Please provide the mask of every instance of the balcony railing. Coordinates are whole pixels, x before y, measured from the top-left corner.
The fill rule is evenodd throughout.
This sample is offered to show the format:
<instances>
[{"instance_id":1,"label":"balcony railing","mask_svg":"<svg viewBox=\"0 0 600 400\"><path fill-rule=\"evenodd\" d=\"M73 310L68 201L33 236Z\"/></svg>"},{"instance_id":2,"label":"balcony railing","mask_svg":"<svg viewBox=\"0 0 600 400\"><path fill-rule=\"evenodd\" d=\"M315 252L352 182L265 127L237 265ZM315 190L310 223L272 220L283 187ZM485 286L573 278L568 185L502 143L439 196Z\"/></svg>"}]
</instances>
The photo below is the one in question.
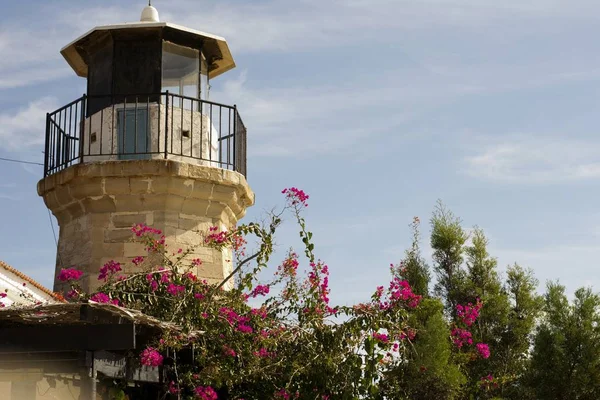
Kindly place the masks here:
<instances>
[{"instance_id":1,"label":"balcony railing","mask_svg":"<svg viewBox=\"0 0 600 400\"><path fill-rule=\"evenodd\" d=\"M155 94L108 96L84 96L47 115L44 170L44 176L51 175L77 163L113 160L170 159L199 165L212 166L236 171L246 176L246 129L240 117L236 107L164 92Z\"/></svg>"}]
</instances>

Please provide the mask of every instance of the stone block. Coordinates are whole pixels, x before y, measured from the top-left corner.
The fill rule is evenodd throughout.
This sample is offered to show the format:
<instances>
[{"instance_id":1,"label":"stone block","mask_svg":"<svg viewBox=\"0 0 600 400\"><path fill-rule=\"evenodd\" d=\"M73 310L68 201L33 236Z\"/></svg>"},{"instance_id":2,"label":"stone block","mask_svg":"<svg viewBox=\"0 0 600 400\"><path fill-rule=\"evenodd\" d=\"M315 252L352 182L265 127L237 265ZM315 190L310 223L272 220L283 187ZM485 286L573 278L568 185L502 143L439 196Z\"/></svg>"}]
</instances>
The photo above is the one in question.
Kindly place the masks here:
<instances>
[{"instance_id":1,"label":"stone block","mask_svg":"<svg viewBox=\"0 0 600 400\"><path fill-rule=\"evenodd\" d=\"M105 178L105 193L108 195L129 194L131 193L130 182L129 178L115 177L111 177L109 178Z\"/></svg>"},{"instance_id":2,"label":"stone block","mask_svg":"<svg viewBox=\"0 0 600 400\"><path fill-rule=\"evenodd\" d=\"M212 195L213 191L215 185L211 183L200 181L195 181L193 190L190 197L197 199L209 200L212 199Z\"/></svg>"},{"instance_id":3,"label":"stone block","mask_svg":"<svg viewBox=\"0 0 600 400\"><path fill-rule=\"evenodd\" d=\"M107 178L112 177L119 177L123 175L123 163L115 161L111 161L107 162L99 163L95 164L100 166L100 175Z\"/></svg>"},{"instance_id":4,"label":"stone block","mask_svg":"<svg viewBox=\"0 0 600 400\"><path fill-rule=\"evenodd\" d=\"M125 251L126 245L131 244L129 243L116 242L118 243L101 243L100 246L96 246L96 248L100 253L95 255L102 257L121 257L125 256Z\"/></svg>"},{"instance_id":5,"label":"stone block","mask_svg":"<svg viewBox=\"0 0 600 400\"><path fill-rule=\"evenodd\" d=\"M214 263L204 262L199 270L199 275L203 278L215 278L220 279L224 278L224 271L223 266L218 263Z\"/></svg>"},{"instance_id":6,"label":"stone block","mask_svg":"<svg viewBox=\"0 0 600 400\"><path fill-rule=\"evenodd\" d=\"M64 207L72 203L74 200L69 191L69 187L67 186L56 186L55 191L56 198L60 205Z\"/></svg>"},{"instance_id":7,"label":"stone block","mask_svg":"<svg viewBox=\"0 0 600 400\"><path fill-rule=\"evenodd\" d=\"M181 211L183 204L185 199L183 197L175 195L170 194L166 196L166 198L165 209L178 212Z\"/></svg>"},{"instance_id":8,"label":"stone block","mask_svg":"<svg viewBox=\"0 0 600 400\"><path fill-rule=\"evenodd\" d=\"M202 242L202 238L200 234L191 230L177 229L176 232L176 241L181 244L188 246L192 245L200 245Z\"/></svg>"},{"instance_id":9,"label":"stone block","mask_svg":"<svg viewBox=\"0 0 600 400\"><path fill-rule=\"evenodd\" d=\"M96 197L104 195L103 187L103 183L102 178L90 178L92 179L80 180L73 182L70 186L70 193L72 197L79 200L83 199L87 197Z\"/></svg>"},{"instance_id":10,"label":"stone block","mask_svg":"<svg viewBox=\"0 0 600 400\"><path fill-rule=\"evenodd\" d=\"M153 213L154 217L154 226L159 227L165 227L167 226L175 228L179 228L179 213L175 211L156 211Z\"/></svg>"},{"instance_id":11,"label":"stone block","mask_svg":"<svg viewBox=\"0 0 600 400\"><path fill-rule=\"evenodd\" d=\"M97 228L102 229L106 229L110 227L111 221L111 213L94 213L87 215L87 229L95 229Z\"/></svg>"},{"instance_id":12,"label":"stone block","mask_svg":"<svg viewBox=\"0 0 600 400\"><path fill-rule=\"evenodd\" d=\"M98 177L102 175L101 168L100 164L96 163L87 163L83 164L79 164L76 169L76 175L80 177L89 178L94 177Z\"/></svg>"},{"instance_id":13,"label":"stone block","mask_svg":"<svg viewBox=\"0 0 600 400\"><path fill-rule=\"evenodd\" d=\"M122 243L130 241L132 239L133 235L130 229L109 229L104 232L104 243L117 243L121 242Z\"/></svg>"},{"instance_id":14,"label":"stone block","mask_svg":"<svg viewBox=\"0 0 600 400\"><path fill-rule=\"evenodd\" d=\"M153 178L150 185L149 192L155 194L163 194L168 193L169 184L170 180L170 177L164 176L158 176Z\"/></svg>"},{"instance_id":15,"label":"stone block","mask_svg":"<svg viewBox=\"0 0 600 400\"><path fill-rule=\"evenodd\" d=\"M67 212L68 212L72 219L76 219L80 217L84 214L84 209L82 205L78 202L74 202L65 208Z\"/></svg>"},{"instance_id":16,"label":"stone block","mask_svg":"<svg viewBox=\"0 0 600 400\"><path fill-rule=\"evenodd\" d=\"M193 190L194 180L185 179L177 177L171 177L168 182L166 193L171 194L186 198L190 196Z\"/></svg>"},{"instance_id":17,"label":"stone block","mask_svg":"<svg viewBox=\"0 0 600 400\"><path fill-rule=\"evenodd\" d=\"M142 243L134 242L127 242L129 243L124 243L124 251L123 255L126 257L132 258L140 256L146 256L147 252L146 253L145 247Z\"/></svg>"},{"instance_id":18,"label":"stone block","mask_svg":"<svg viewBox=\"0 0 600 400\"><path fill-rule=\"evenodd\" d=\"M47 208L51 210L59 209L57 208L61 207L61 205L56 197L56 193L54 191L50 191L43 195L44 203L45 203Z\"/></svg>"},{"instance_id":19,"label":"stone block","mask_svg":"<svg viewBox=\"0 0 600 400\"><path fill-rule=\"evenodd\" d=\"M198 217L191 216L187 216L184 214L180 214L178 220L178 226L180 229L197 231L200 230L200 226L206 221Z\"/></svg>"},{"instance_id":20,"label":"stone block","mask_svg":"<svg viewBox=\"0 0 600 400\"><path fill-rule=\"evenodd\" d=\"M151 192L149 190L152 179L148 178L138 177L133 177L131 178L130 179L130 190L131 194L143 194Z\"/></svg>"},{"instance_id":21,"label":"stone block","mask_svg":"<svg viewBox=\"0 0 600 400\"><path fill-rule=\"evenodd\" d=\"M86 212L91 213L110 213L116 211L116 205L113 197L105 195L97 198L86 198L81 202Z\"/></svg>"},{"instance_id":22,"label":"stone block","mask_svg":"<svg viewBox=\"0 0 600 400\"><path fill-rule=\"evenodd\" d=\"M228 204L237 203L238 199L237 193L237 189L235 187L222 185L214 185L214 187L211 198L213 200L219 201Z\"/></svg>"},{"instance_id":23,"label":"stone block","mask_svg":"<svg viewBox=\"0 0 600 400\"><path fill-rule=\"evenodd\" d=\"M137 224L142 223L147 223L147 213L129 213L125 214L117 213L113 213L112 216L112 223L115 228L130 228Z\"/></svg>"},{"instance_id":24,"label":"stone block","mask_svg":"<svg viewBox=\"0 0 600 400\"><path fill-rule=\"evenodd\" d=\"M206 212L210 206L210 202L207 200L196 199L192 198L187 198L183 203L181 209L181 213L191 215L206 216Z\"/></svg>"}]
</instances>

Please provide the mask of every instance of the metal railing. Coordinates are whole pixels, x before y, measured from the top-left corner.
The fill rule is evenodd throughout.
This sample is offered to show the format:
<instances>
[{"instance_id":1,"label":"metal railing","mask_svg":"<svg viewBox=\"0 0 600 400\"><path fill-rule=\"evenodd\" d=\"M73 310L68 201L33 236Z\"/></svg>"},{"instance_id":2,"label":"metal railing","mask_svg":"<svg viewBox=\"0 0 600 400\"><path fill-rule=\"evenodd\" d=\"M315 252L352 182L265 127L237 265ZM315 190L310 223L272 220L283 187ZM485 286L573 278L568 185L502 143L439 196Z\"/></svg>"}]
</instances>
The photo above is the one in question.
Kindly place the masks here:
<instances>
[{"instance_id":1,"label":"metal railing","mask_svg":"<svg viewBox=\"0 0 600 400\"><path fill-rule=\"evenodd\" d=\"M47 115L44 168L44 176L52 175L74 164L106 160L169 159L233 170L246 176L246 129L236 107L166 92L154 94L95 96L84 96Z\"/></svg>"}]
</instances>

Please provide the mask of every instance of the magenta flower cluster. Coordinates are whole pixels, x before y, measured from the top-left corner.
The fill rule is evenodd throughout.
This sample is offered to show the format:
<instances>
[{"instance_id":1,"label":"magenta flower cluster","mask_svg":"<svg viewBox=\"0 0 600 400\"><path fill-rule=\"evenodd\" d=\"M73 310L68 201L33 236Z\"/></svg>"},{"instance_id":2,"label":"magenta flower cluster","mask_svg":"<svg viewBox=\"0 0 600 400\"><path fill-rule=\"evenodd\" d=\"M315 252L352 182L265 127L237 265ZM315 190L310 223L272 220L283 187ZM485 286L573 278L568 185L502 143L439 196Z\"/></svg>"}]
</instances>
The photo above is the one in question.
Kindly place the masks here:
<instances>
[{"instance_id":1,"label":"magenta flower cluster","mask_svg":"<svg viewBox=\"0 0 600 400\"><path fill-rule=\"evenodd\" d=\"M150 227L144 224L137 224L132 227L132 232L138 237L140 237L146 235L150 235L154 234L158 235L162 235L162 231L161 230Z\"/></svg>"},{"instance_id":2,"label":"magenta flower cluster","mask_svg":"<svg viewBox=\"0 0 600 400\"><path fill-rule=\"evenodd\" d=\"M466 305L457 304L456 308L457 316L466 326L471 326L479 316L479 312L483 305L479 298L477 299L476 304L469 303Z\"/></svg>"},{"instance_id":3,"label":"magenta flower cluster","mask_svg":"<svg viewBox=\"0 0 600 400\"><path fill-rule=\"evenodd\" d=\"M66 269L62 269L57 278L61 281L64 282L79 280L83 274L83 271L78 270L74 268L70 268Z\"/></svg>"},{"instance_id":4,"label":"magenta flower cluster","mask_svg":"<svg viewBox=\"0 0 600 400\"><path fill-rule=\"evenodd\" d=\"M242 316L240 315L232 309L227 307L221 307L220 310L220 314L228 321L230 325L235 326L238 331L244 333L251 333L255 330L248 324L251 318L246 316Z\"/></svg>"},{"instance_id":5,"label":"magenta flower cluster","mask_svg":"<svg viewBox=\"0 0 600 400\"><path fill-rule=\"evenodd\" d=\"M490 352L489 347L487 344L483 343L477 343L476 346L476 348L479 354L482 358L486 359L490 357Z\"/></svg>"},{"instance_id":6,"label":"magenta flower cluster","mask_svg":"<svg viewBox=\"0 0 600 400\"><path fill-rule=\"evenodd\" d=\"M163 357L155 348L149 347L142 351L140 357L140 361L142 365L148 366L157 367L163 364Z\"/></svg>"},{"instance_id":7,"label":"magenta flower cluster","mask_svg":"<svg viewBox=\"0 0 600 400\"><path fill-rule=\"evenodd\" d=\"M379 332L374 332L373 335L372 335L375 340L381 343L386 344L389 342L389 338L387 334L377 333Z\"/></svg>"},{"instance_id":8,"label":"magenta flower cluster","mask_svg":"<svg viewBox=\"0 0 600 400\"><path fill-rule=\"evenodd\" d=\"M99 277L98 275L98 280L102 280L106 281L107 280L109 276L112 276L116 273L122 271L121 264L112 260L103 265L103 267L101 267Z\"/></svg>"},{"instance_id":9,"label":"magenta flower cluster","mask_svg":"<svg viewBox=\"0 0 600 400\"><path fill-rule=\"evenodd\" d=\"M295 399L299 398L299 392L296 392L296 393L292 395L286 390L282 388L274 393L274 398L276 399L289 400L295 398Z\"/></svg>"},{"instance_id":10,"label":"magenta flower cluster","mask_svg":"<svg viewBox=\"0 0 600 400\"><path fill-rule=\"evenodd\" d=\"M183 285L176 285L172 283L170 283L167 288L167 292L173 296L177 296L184 293L186 289L187 288Z\"/></svg>"},{"instance_id":11,"label":"magenta flower cluster","mask_svg":"<svg viewBox=\"0 0 600 400\"><path fill-rule=\"evenodd\" d=\"M285 194L288 201L290 205L294 206L299 205L306 207L308 206L307 199L308 201L309 197L303 190L293 187L291 188L287 188L282 191L282 194Z\"/></svg>"},{"instance_id":12,"label":"magenta flower cluster","mask_svg":"<svg viewBox=\"0 0 600 400\"><path fill-rule=\"evenodd\" d=\"M213 226L209 228L209 232L210 232L205 239L205 243L207 244L211 244L215 245L224 244L227 240L227 232L225 231L218 232L219 227Z\"/></svg>"},{"instance_id":13,"label":"magenta flower cluster","mask_svg":"<svg viewBox=\"0 0 600 400\"><path fill-rule=\"evenodd\" d=\"M213 388L209 386L199 386L195 388L195 396L202 400L217 400L218 398L217 394Z\"/></svg>"},{"instance_id":14,"label":"magenta flower cluster","mask_svg":"<svg viewBox=\"0 0 600 400\"><path fill-rule=\"evenodd\" d=\"M414 293L408 281L402 279L398 277L394 277L389 286L389 299L386 301L379 301L379 309L386 310L399 303L407 304L405 306L415 309L420 303L422 296ZM378 300L382 297L383 291L383 287L378 287L375 296Z\"/></svg>"},{"instance_id":15,"label":"magenta flower cluster","mask_svg":"<svg viewBox=\"0 0 600 400\"><path fill-rule=\"evenodd\" d=\"M90 297L90 300L99 303L103 304L107 304L120 305L119 300L117 299L111 299L107 294L100 292L96 293Z\"/></svg>"},{"instance_id":16,"label":"magenta flower cluster","mask_svg":"<svg viewBox=\"0 0 600 400\"><path fill-rule=\"evenodd\" d=\"M297 274L297 270L299 266L298 257L296 253L291 252L288 256L278 268L277 274L283 274L284 276L288 276L295 277Z\"/></svg>"},{"instance_id":17,"label":"magenta flower cluster","mask_svg":"<svg viewBox=\"0 0 600 400\"><path fill-rule=\"evenodd\" d=\"M253 290L250 295L250 296L254 298L258 296L264 296L268 294L269 294L270 288L268 285L257 285Z\"/></svg>"},{"instance_id":18,"label":"magenta flower cluster","mask_svg":"<svg viewBox=\"0 0 600 400\"><path fill-rule=\"evenodd\" d=\"M454 328L451 332L452 340L454 344L460 349L465 345L472 345L473 343L472 336L471 332L465 329L458 328Z\"/></svg>"},{"instance_id":19,"label":"magenta flower cluster","mask_svg":"<svg viewBox=\"0 0 600 400\"><path fill-rule=\"evenodd\" d=\"M466 328L454 327L451 332L452 341L456 347L460 349L464 346L473 344L473 340L472 335L468 328L473 325L476 320L479 316L483 304L478 297L475 304L469 303L465 305L459 304L456 307L456 315L459 322ZM490 357L491 353L488 345L484 343L477 343L474 347L481 358L486 359Z\"/></svg>"}]
</instances>

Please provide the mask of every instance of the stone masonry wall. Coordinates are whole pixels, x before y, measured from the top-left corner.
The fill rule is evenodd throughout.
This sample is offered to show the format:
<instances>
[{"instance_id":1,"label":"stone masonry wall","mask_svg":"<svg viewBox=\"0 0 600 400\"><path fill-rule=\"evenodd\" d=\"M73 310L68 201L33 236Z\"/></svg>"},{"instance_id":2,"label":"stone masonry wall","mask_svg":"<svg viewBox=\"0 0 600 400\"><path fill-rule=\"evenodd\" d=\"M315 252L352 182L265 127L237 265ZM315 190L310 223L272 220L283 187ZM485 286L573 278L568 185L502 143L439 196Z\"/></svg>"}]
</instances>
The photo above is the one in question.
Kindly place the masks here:
<instances>
[{"instance_id":1,"label":"stone masonry wall","mask_svg":"<svg viewBox=\"0 0 600 400\"><path fill-rule=\"evenodd\" d=\"M84 270L83 284L88 291L98 286L97 278L100 267L109 260L121 262L127 275L142 271L130 261L136 256L145 255L143 245L133 242L131 228L134 224L145 223L163 231L169 250L175 252L180 248L196 247L188 258L200 258L203 262L197 272L198 276L213 282L222 280L232 269L230 249L222 252L202 246L204 233L213 225L228 230L245 214L246 208L254 203L254 197L243 176L235 172L216 168L185 164L169 160L137 160L133 161L113 161L76 165L40 181L37 190L58 220L60 232L57 254L56 274L63 268L76 267ZM55 291L64 289L59 281L55 281Z\"/></svg>"}]
</instances>

